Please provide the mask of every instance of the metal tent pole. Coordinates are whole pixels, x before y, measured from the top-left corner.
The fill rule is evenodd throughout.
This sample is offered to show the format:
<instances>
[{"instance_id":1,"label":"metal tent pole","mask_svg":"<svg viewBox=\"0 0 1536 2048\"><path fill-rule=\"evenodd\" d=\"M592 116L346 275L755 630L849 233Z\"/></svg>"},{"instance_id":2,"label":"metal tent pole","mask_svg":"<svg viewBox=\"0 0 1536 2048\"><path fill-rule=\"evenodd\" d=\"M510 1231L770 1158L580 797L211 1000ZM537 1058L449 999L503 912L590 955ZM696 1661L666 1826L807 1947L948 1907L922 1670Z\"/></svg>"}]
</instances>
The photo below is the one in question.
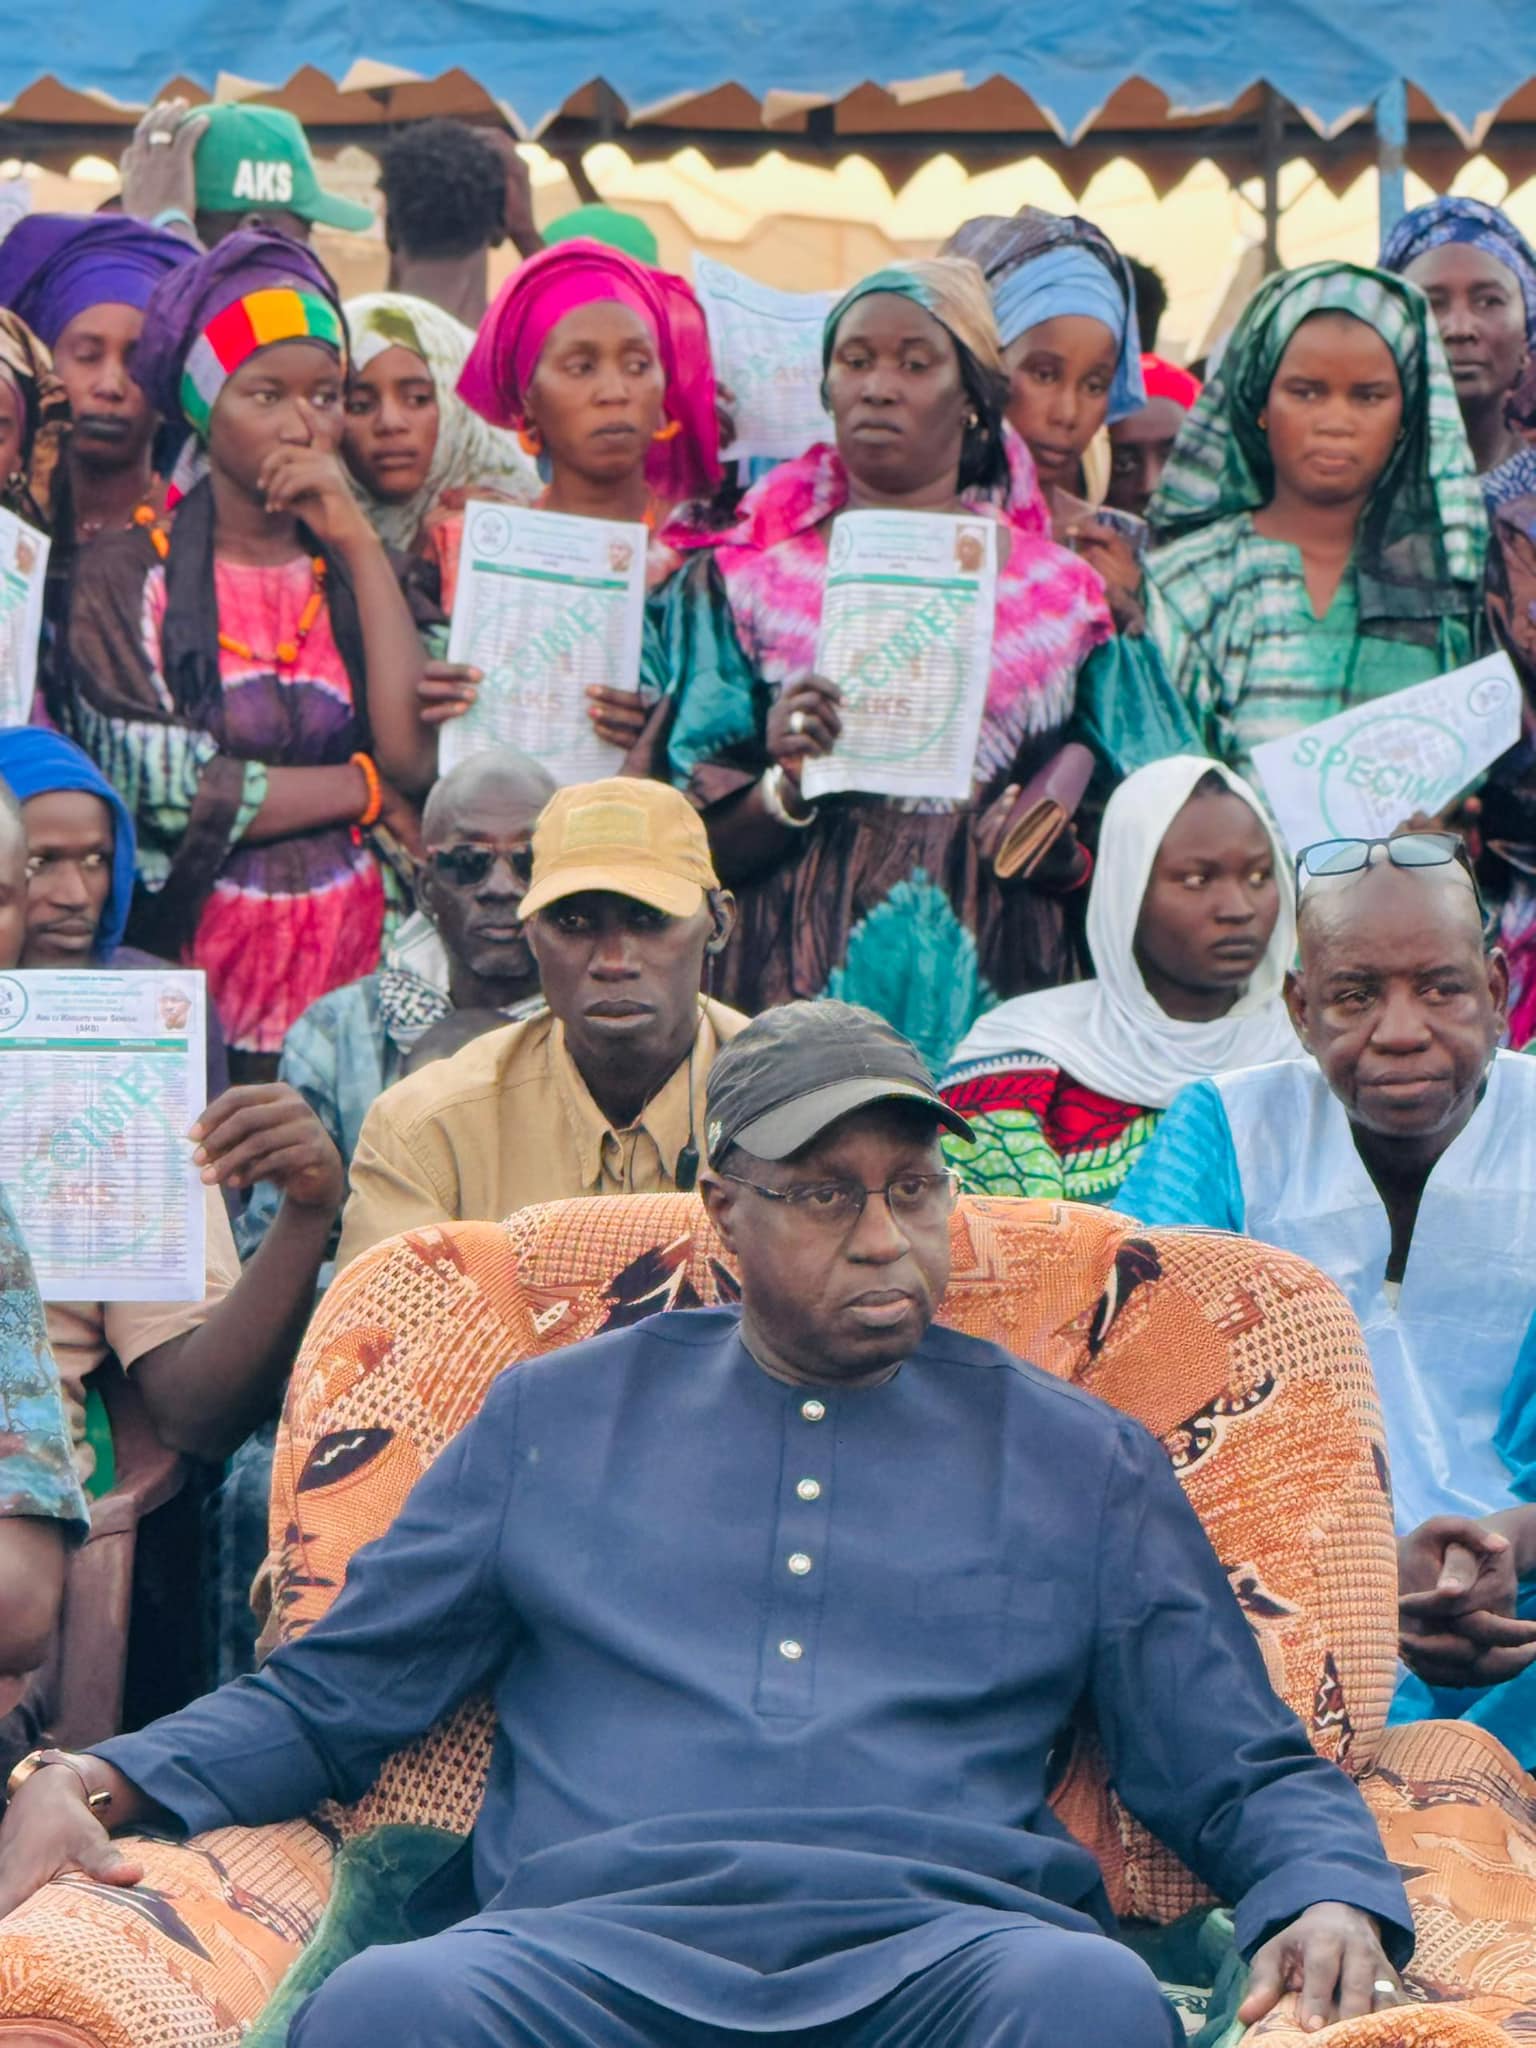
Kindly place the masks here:
<instances>
[{"instance_id":1,"label":"metal tent pole","mask_svg":"<svg viewBox=\"0 0 1536 2048\"><path fill-rule=\"evenodd\" d=\"M1376 100L1374 109L1377 149L1380 236L1384 238L1406 211L1405 155L1408 131L1406 85L1402 79L1394 79Z\"/></svg>"},{"instance_id":2,"label":"metal tent pole","mask_svg":"<svg viewBox=\"0 0 1536 2048\"><path fill-rule=\"evenodd\" d=\"M1283 101L1270 85L1262 86L1261 131L1261 167L1263 183L1264 253L1264 273L1268 275L1280 269L1279 232L1281 209L1279 182L1283 149L1285 114Z\"/></svg>"}]
</instances>

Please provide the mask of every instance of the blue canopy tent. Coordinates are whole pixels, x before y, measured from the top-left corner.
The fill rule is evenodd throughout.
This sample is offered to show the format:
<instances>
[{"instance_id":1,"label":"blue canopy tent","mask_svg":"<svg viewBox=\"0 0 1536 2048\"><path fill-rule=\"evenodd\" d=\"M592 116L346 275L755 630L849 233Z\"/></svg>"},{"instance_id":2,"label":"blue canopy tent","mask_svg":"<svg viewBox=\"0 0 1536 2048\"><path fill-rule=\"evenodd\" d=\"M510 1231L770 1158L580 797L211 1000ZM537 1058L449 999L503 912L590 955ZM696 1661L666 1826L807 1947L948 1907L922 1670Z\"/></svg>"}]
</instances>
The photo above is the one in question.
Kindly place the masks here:
<instances>
[{"instance_id":1,"label":"blue canopy tent","mask_svg":"<svg viewBox=\"0 0 1536 2048\"><path fill-rule=\"evenodd\" d=\"M231 73L251 96L293 107L324 142L374 134L429 110L511 121L573 161L590 142L609 137L644 155L696 143L718 160L780 148L797 155L868 154L893 174L946 147L972 161L1043 153L1077 184L1109 155L1133 155L1161 184L1208 155L1239 176L1264 175L1273 219L1279 164L1301 154L1339 181L1376 156L1384 172L1384 211L1400 203L1404 156L1438 181L1484 142L1514 174L1536 169L1536 95L1521 90L1536 72L1536 3L1510 0L1189 0L1178 10L1140 0L1016 0L937 8L928 0L653 1L645 10L614 0L419 0L387 10L330 0L274 0L258 11L211 0L162 0L151 10L58 0L44 10L0 1L0 148L62 148L121 131L172 80L207 92ZM388 68L354 78L360 59Z\"/></svg>"},{"instance_id":2,"label":"blue canopy tent","mask_svg":"<svg viewBox=\"0 0 1536 2048\"><path fill-rule=\"evenodd\" d=\"M418 0L386 10L331 0L273 0L261 9L228 7L224 0L162 0L153 9L103 6L100 0L55 0L45 10L8 0L0 12L0 97L11 99L41 74L139 103L177 72L209 78L221 70L260 80L303 61L337 77L364 56L430 76L448 58L537 125L596 77L632 108L734 82L759 99L776 89L837 99L867 78L959 73L973 86L997 73L1023 86L1068 139L1081 135L1117 85L1132 75L1148 80L1181 109L1227 108L1261 77L1327 134L1405 77L1429 90L1442 113L1468 134L1536 69L1536 8L1520 0L1188 0L1178 9L1144 0L1086 0L934 7L929 0L724 0L712 8L691 0L590 0L540 5L521 0Z\"/></svg>"}]
</instances>

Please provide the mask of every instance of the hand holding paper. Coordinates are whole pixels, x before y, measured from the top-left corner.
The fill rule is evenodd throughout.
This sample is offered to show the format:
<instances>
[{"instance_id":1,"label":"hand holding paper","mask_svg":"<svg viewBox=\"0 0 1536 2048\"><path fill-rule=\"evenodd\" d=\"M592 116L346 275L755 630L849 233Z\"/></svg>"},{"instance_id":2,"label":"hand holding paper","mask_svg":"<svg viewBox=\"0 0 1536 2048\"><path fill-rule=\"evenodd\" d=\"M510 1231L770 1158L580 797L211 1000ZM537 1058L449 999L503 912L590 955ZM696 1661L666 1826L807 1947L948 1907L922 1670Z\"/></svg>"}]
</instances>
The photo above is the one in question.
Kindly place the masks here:
<instances>
[{"instance_id":1,"label":"hand holding paper","mask_svg":"<svg viewBox=\"0 0 1536 2048\"><path fill-rule=\"evenodd\" d=\"M1389 834L1417 814L1438 817L1520 738L1521 689L1511 661L1501 653L1379 699L1253 749L1253 762L1282 831L1293 851L1328 837L1375 837Z\"/></svg>"},{"instance_id":2,"label":"hand holding paper","mask_svg":"<svg viewBox=\"0 0 1536 2048\"><path fill-rule=\"evenodd\" d=\"M637 735L646 713L638 694L648 535L643 525L578 517L484 501L467 505L448 661L480 673L473 691L445 676L443 700L422 698L423 716L440 724L439 773L490 746L514 745L541 762L560 785L592 780L619 773L632 724ZM456 701L471 698L460 716L446 701L450 689Z\"/></svg>"},{"instance_id":3,"label":"hand holding paper","mask_svg":"<svg viewBox=\"0 0 1536 2048\"><path fill-rule=\"evenodd\" d=\"M834 521L817 657L818 672L839 686L841 727L832 751L804 762L801 789L809 801L833 792L855 790L900 797L964 800L971 792L977 746L990 676L996 583L996 527L985 517L916 514L898 511L854 511Z\"/></svg>"},{"instance_id":4,"label":"hand holding paper","mask_svg":"<svg viewBox=\"0 0 1536 2048\"><path fill-rule=\"evenodd\" d=\"M777 764L798 781L807 762L834 749L842 729L839 706L842 696L836 685L817 675L808 675L783 688L768 715L766 734L766 749Z\"/></svg>"}]
</instances>

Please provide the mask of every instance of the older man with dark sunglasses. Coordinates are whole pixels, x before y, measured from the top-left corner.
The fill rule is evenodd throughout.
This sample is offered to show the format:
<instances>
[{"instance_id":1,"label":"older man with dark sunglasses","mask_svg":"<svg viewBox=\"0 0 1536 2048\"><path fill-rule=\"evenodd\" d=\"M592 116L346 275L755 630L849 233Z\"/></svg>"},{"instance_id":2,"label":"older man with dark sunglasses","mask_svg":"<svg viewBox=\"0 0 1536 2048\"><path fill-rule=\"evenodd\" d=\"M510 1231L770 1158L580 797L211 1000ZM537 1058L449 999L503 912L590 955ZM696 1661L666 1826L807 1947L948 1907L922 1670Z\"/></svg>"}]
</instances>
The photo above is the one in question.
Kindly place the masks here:
<instances>
[{"instance_id":1,"label":"older man with dark sunglasses","mask_svg":"<svg viewBox=\"0 0 1536 2048\"><path fill-rule=\"evenodd\" d=\"M298 1018L285 1039L278 1074L302 1094L319 1117L349 1169L364 1119L374 1100L408 1070L417 1045L440 1025L465 1013L482 1029L533 1015L542 1005L539 973L517 910L528 885L533 829L555 786L544 767L513 748L497 748L466 761L433 786L422 815L426 857L417 881L418 909L399 929L378 971L322 997ZM254 1192L238 1232L243 1256L255 1249L278 1211L277 1191L262 1183Z\"/></svg>"},{"instance_id":2,"label":"older man with dark sunglasses","mask_svg":"<svg viewBox=\"0 0 1536 2048\"><path fill-rule=\"evenodd\" d=\"M913 1047L869 1011L826 1001L768 1011L718 1054L707 1085L704 1201L740 1275L741 1305L655 1315L503 1374L379 1541L357 1554L331 1612L245 1682L90 1755L30 1758L0 1833L0 1913L66 1866L106 1883L135 1881L104 1830L153 1822L188 1831L280 1820L362 1792L383 1758L479 1686L491 1689L500 1726L461 1895L437 1889L437 1932L347 1960L294 2017L292 2048L372 2048L381 2041L496 2048L1176 2048L1185 2031L1145 1962L1117 1940L1099 1868L1052 1815L1047 1796L1064 1737L1091 1718L1125 1802L1236 1907L1236 1942L1254 1964L1243 2019L1258 2020L1294 1981L1305 2027L1390 2006L1413 1933L1405 1895L1358 1793L1273 1694L1255 1638L1161 1445L1136 1422L1006 1352L934 1322L948 1278L953 1191L937 1139L965 1123L937 1094Z\"/></svg>"},{"instance_id":3,"label":"older man with dark sunglasses","mask_svg":"<svg viewBox=\"0 0 1536 2048\"><path fill-rule=\"evenodd\" d=\"M1536 1449L1536 1061L1499 1051L1509 982L1501 954L1485 946L1483 913L1466 853L1454 834L1408 831L1383 840L1338 839L1305 849L1298 858L1300 963L1287 996L1307 1056L1200 1082L1182 1092L1122 1189L1116 1206L1145 1221L1231 1228L1300 1253L1333 1277L1351 1302L1367 1337L1384 1414L1400 1544L1403 1658L1410 1668L1393 1705L1396 1719L1464 1715L1493 1730L1528 1768L1536 1764L1536 1514Z\"/></svg>"}]
</instances>

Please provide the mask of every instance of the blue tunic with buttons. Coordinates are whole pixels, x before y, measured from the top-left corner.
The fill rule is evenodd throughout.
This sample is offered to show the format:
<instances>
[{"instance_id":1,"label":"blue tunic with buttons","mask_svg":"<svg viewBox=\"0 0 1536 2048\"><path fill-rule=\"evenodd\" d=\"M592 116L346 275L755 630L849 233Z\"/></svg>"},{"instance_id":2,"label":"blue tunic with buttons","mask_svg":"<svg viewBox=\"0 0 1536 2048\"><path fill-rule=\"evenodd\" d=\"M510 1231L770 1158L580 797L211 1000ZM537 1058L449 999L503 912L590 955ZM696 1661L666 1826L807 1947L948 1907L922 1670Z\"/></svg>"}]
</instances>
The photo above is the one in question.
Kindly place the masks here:
<instances>
[{"instance_id":1,"label":"blue tunic with buttons","mask_svg":"<svg viewBox=\"0 0 1536 2048\"><path fill-rule=\"evenodd\" d=\"M715 2026L773 2033L845 2019L979 1936L1013 1926L1114 1927L1094 1859L1066 1835L1046 1804L1053 1751L1080 1714L1092 1716L1129 1807L1237 1909L1238 1944L1248 1951L1315 1901L1338 1900L1378 1915L1394 1960L1413 1944L1406 1897L1357 1792L1273 1694L1247 1623L1158 1443L1135 1422L995 1347L935 1326L892 1379L875 1388L806 1392L770 1378L744 1347L734 1311L671 1312L509 1371L416 1487L390 1532L358 1554L330 1614L256 1674L99 1751L190 1831L275 1821L363 1793L383 1760L478 1687L493 1690L500 1730L472 1851L476 1899L552 1960L579 1963L681 2015Z\"/></svg>"}]
</instances>

